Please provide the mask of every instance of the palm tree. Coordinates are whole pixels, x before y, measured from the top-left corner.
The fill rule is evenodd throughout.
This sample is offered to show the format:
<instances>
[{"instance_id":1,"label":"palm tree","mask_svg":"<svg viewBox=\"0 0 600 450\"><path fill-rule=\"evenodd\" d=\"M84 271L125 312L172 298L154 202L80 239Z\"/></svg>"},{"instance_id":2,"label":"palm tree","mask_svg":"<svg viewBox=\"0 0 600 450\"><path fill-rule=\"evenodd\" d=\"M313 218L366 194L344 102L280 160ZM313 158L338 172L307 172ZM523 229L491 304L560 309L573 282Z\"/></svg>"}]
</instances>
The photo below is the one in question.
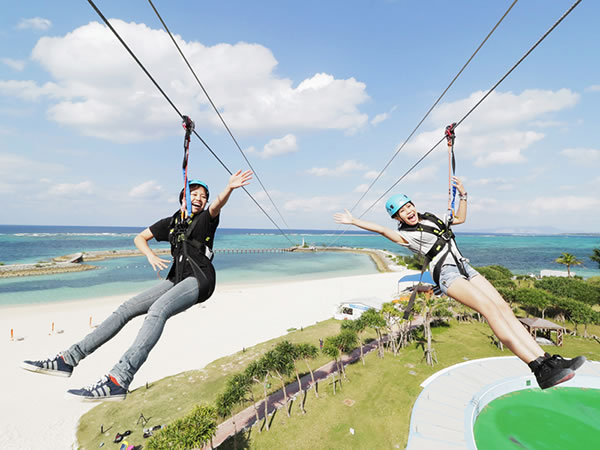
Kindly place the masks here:
<instances>
[{"instance_id":1,"label":"palm tree","mask_svg":"<svg viewBox=\"0 0 600 450\"><path fill-rule=\"evenodd\" d=\"M314 360L318 356L319 352L318 348L314 345L306 343L296 345L296 350L298 357L304 360L310 373L312 381L312 385L314 386L315 395L318 399L318 391L313 372L308 362L309 359Z\"/></svg>"},{"instance_id":2,"label":"palm tree","mask_svg":"<svg viewBox=\"0 0 600 450\"><path fill-rule=\"evenodd\" d=\"M570 270L571 266L577 265L581 265L582 261L578 260L574 255L564 252L563 251L562 256L561 256L556 259L555 262L567 266L568 277L570 278L571 276Z\"/></svg>"},{"instance_id":3,"label":"palm tree","mask_svg":"<svg viewBox=\"0 0 600 450\"><path fill-rule=\"evenodd\" d=\"M266 366L280 381L284 397L284 404L287 405L288 399L285 380L285 377L290 375L292 371L292 363L288 355L280 352L276 349L272 349L263 355ZM287 415L290 416L289 409L286 408Z\"/></svg>"},{"instance_id":4,"label":"palm tree","mask_svg":"<svg viewBox=\"0 0 600 450\"><path fill-rule=\"evenodd\" d=\"M344 365L341 357L341 353L348 353L355 349L357 345L358 341L358 337L355 331L351 329L343 329L335 338L335 342L340 352L340 363L343 377L346 379L346 375Z\"/></svg>"},{"instance_id":5,"label":"palm tree","mask_svg":"<svg viewBox=\"0 0 600 450\"><path fill-rule=\"evenodd\" d=\"M244 372L254 382L262 384L264 396L264 411L265 425L268 432L269 429L268 413L267 390L267 386L269 375L269 371L261 358L259 360L251 362ZM250 394L251 394L257 422L258 424L259 418L258 408L253 398L252 390L250 390ZM260 426L259 431L260 433Z\"/></svg>"},{"instance_id":6,"label":"palm tree","mask_svg":"<svg viewBox=\"0 0 600 450\"><path fill-rule=\"evenodd\" d=\"M230 415L234 426L234 449L237 449L237 427L235 419L234 410L235 405L242 404L246 401L246 395L251 387L251 380L245 373L239 373L228 379L225 391L218 396L216 402L217 412L222 418Z\"/></svg>"},{"instance_id":7,"label":"palm tree","mask_svg":"<svg viewBox=\"0 0 600 450\"><path fill-rule=\"evenodd\" d=\"M437 360L434 349L432 347L432 340L431 323L437 311L447 308L450 303L449 297L438 297L427 294L421 294L416 296L415 307L420 313L423 318L423 326L424 336L427 342L427 347L424 353L424 357L428 365L433 366Z\"/></svg>"},{"instance_id":8,"label":"palm tree","mask_svg":"<svg viewBox=\"0 0 600 450\"><path fill-rule=\"evenodd\" d=\"M368 327L374 329L377 335L378 354L382 359L384 356L383 351L382 340L383 336L381 331L386 325L385 320L379 312L373 308L370 308L361 315Z\"/></svg>"},{"instance_id":9,"label":"palm tree","mask_svg":"<svg viewBox=\"0 0 600 450\"><path fill-rule=\"evenodd\" d=\"M325 339L322 351L324 354L332 358L333 358L338 374L341 374L340 368L339 369L338 359L340 355L340 351L336 341L336 337L330 336ZM336 384L335 371L333 374L333 396L336 392ZM340 388L341 386L341 375L340 376Z\"/></svg>"},{"instance_id":10,"label":"palm tree","mask_svg":"<svg viewBox=\"0 0 600 450\"><path fill-rule=\"evenodd\" d=\"M363 349L362 340L359 335L364 332L367 328L367 324L362 315L358 319L354 320L343 321L341 325L341 330L349 329L356 333L360 350L360 358L364 366L365 364L364 354Z\"/></svg>"},{"instance_id":11,"label":"palm tree","mask_svg":"<svg viewBox=\"0 0 600 450\"><path fill-rule=\"evenodd\" d=\"M597 263L600 268L600 248L594 248L593 250L593 254L589 258Z\"/></svg>"},{"instance_id":12,"label":"palm tree","mask_svg":"<svg viewBox=\"0 0 600 450\"><path fill-rule=\"evenodd\" d=\"M403 313L399 311L396 307L392 302L382 304L382 315L386 323L386 326L389 332L389 338L388 345L392 347L393 354L397 356L399 344L399 340L394 337L396 327L402 332L404 328L400 325L404 322L407 322L403 318Z\"/></svg>"},{"instance_id":13,"label":"palm tree","mask_svg":"<svg viewBox=\"0 0 600 450\"><path fill-rule=\"evenodd\" d=\"M296 376L299 392L303 391L298 369L296 365L296 360L300 358L296 345L292 344L288 341L284 340L276 345L275 350L283 357L287 357L290 361ZM304 409L302 400L300 403L300 408L303 414L307 413Z\"/></svg>"}]
</instances>

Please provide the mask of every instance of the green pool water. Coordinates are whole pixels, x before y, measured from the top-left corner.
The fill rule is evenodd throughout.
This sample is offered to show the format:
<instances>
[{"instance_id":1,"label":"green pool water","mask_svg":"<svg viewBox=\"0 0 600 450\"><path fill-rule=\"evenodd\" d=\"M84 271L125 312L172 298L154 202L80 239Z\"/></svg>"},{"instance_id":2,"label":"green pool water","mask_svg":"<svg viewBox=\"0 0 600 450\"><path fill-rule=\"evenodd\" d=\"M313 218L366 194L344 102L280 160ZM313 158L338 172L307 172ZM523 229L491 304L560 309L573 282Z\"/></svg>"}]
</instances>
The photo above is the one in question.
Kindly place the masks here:
<instances>
[{"instance_id":1,"label":"green pool water","mask_svg":"<svg viewBox=\"0 0 600 450\"><path fill-rule=\"evenodd\" d=\"M577 450L600 449L600 389L570 388L556 388L543 391L537 389L516 391L500 397L489 403L477 417L474 427L474 435L478 450L513 449L522 449L541 450L546 449Z\"/></svg>"}]
</instances>

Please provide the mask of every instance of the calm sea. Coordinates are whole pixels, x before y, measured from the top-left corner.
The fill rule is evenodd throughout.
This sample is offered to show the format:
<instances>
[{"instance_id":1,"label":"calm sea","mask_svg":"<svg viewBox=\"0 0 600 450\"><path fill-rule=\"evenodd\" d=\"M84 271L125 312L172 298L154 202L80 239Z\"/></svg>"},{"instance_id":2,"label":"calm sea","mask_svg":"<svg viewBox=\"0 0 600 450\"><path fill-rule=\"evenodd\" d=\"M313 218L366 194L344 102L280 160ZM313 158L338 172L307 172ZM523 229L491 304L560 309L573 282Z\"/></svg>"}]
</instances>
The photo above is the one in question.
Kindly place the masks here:
<instances>
[{"instance_id":1,"label":"calm sea","mask_svg":"<svg viewBox=\"0 0 600 450\"><path fill-rule=\"evenodd\" d=\"M143 257L109 259L95 263L100 270L56 275L0 279L0 306L62 301L139 292L157 281L156 275ZM563 270L564 266L554 263L562 251L572 253L585 264L577 267L573 271L584 277L600 275L597 263L588 259L594 249L600 247L600 236L584 235L519 235L497 234L457 234L457 241L463 253L476 265L500 264L519 274L538 273L543 269ZM235 254L217 253L214 261L218 284L263 282L376 273L376 268L368 256L343 253L318 252L314 253L261 253ZM84 251L134 249L133 238L142 229L129 227L17 226L0 225L0 262L5 264L32 263L49 260L53 257ZM291 245L288 239L275 230L233 229L218 229L214 249L285 248ZM353 231L338 238L334 245L354 247L386 249L398 254L408 253L379 235ZM287 236L295 243L305 242L312 245L330 245L338 237L337 232L313 230L291 230ZM154 243L155 248L168 248L164 243Z\"/></svg>"}]
</instances>

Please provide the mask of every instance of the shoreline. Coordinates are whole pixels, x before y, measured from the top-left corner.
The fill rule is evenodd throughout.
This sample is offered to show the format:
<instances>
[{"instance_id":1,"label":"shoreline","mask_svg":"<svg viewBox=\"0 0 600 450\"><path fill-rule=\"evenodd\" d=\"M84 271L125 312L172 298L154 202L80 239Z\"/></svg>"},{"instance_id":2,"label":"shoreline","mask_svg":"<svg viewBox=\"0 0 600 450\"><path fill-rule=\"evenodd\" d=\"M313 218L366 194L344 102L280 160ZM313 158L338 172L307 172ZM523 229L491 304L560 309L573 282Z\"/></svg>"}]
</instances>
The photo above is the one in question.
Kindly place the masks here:
<instances>
[{"instance_id":1,"label":"shoreline","mask_svg":"<svg viewBox=\"0 0 600 450\"><path fill-rule=\"evenodd\" d=\"M133 341L143 322L144 316L134 318L113 338L80 363L70 378L51 377L24 371L18 365L25 359L47 358L69 347L87 334L130 295L119 295L108 297L99 297L91 301L70 301L61 303L14 306L3 309L0 322L3 337L0 341L0 350L5 358L5 369L0 374L0 383L11 387L5 394L4 402L12 407L10 417L0 423L0 448L25 449L46 447L49 441L57 448L71 448L75 439L74 433L80 416L96 405L65 400L65 390L88 385L108 371ZM190 370L199 370L214 360L237 352L242 349L286 334L288 329L304 327L332 317L340 303L356 298L377 296L389 302L397 289L398 271L312 280L291 281L248 286L230 285L218 287L210 299L170 318L160 339L131 385L132 389L161 378ZM9 339L14 329L14 340Z\"/></svg>"},{"instance_id":2,"label":"shoreline","mask_svg":"<svg viewBox=\"0 0 600 450\"><path fill-rule=\"evenodd\" d=\"M92 251L78 254L65 255L53 258L51 262L28 264L13 264L0 266L0 278L23 277L57 274L71 272L79 272L96 269L99 267L84 263L90 261L99 261L118 258L144 256L138 249L128 249L126 250ZM369 256L380 273L398 271L397 266L386 257L393 254L386 251L375 249L362 249L347 247L291 247L286 251L295 252L349 252L357 254L365 254ZM157 255L170 255L170 249L153 249ZM215 253L219 253L219 249L215 249Z\"/></svg>"}]
</instances>

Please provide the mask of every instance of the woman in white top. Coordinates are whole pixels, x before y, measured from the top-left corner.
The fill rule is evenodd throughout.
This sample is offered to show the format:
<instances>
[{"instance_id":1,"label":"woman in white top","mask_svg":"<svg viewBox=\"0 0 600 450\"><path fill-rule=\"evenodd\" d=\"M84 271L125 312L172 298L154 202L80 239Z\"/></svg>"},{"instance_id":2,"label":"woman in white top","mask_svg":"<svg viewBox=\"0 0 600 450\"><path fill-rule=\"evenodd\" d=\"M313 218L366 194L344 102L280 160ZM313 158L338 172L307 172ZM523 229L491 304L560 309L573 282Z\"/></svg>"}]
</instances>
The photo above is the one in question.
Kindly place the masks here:
<instances>
[{"instance_id":1,"label":"woman in white top","mask_svg":"<svg viewBox=\"0 0 600 450\"><path fill-rule=\"evenodd\" d=\"M458 250L452 232L440 219L429 213L419 214L411 200L406 195L393 195L386 204L386 208L391 217L398 222L398 231L374 223L354 218L348 210L334 215L334 220L340 224L347 224L378 233L392 241L407 248L413 252L425 256L430 261L429 266L433 277L443 293L480 313L485 317L496 336L516 355L532 369L542 390L573 378L575 370L585 362L585 357L581 356L570 360L564 359L558 355L551 356L542 349L516 318L511 308L489 281L472 268ZM461 181L456 177L452 177L452 182L461 196L458 210L452 221L452 225L457 225L465 222L467 214L467 193Z\"/></svg>"}]
</instances>

